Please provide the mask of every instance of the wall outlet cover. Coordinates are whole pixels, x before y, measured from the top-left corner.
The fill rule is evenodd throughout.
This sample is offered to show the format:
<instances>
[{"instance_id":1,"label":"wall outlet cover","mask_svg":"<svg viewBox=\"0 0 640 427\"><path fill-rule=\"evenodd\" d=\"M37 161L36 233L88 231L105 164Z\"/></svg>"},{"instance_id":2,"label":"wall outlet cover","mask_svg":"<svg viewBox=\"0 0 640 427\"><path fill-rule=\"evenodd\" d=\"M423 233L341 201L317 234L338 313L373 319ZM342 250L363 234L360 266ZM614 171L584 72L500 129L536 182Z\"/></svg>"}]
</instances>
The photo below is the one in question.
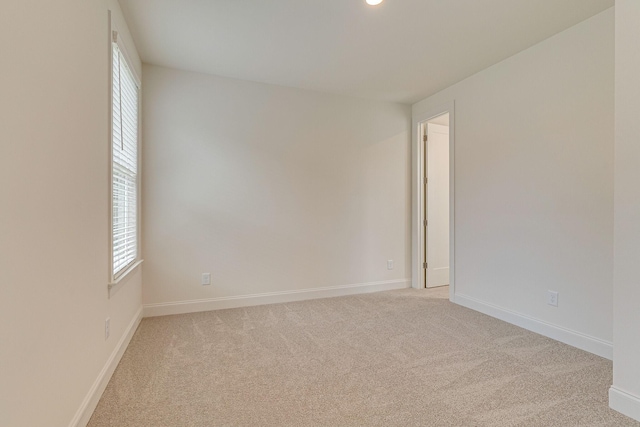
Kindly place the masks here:
<instances>
[{"instance_id":1,"label":"wall outlet cover","mask_svg":"<svg viewBox=\"0 0 640 427\"><path fill-rule=\"evenodd\" d=\"M203 273L202 276L201 285L205 286L211 284L211 273Z\"/></svg>"},{"instance_id":2,"label":"wall outlet cover","mask_svg":"<svg viewBox=\"0 0 640 427\"><path fill-rule=\"evenodd\" d=\"M107 340L109 338L110 334L110 318L106 318L105 321L105 340Z\"/></svg>"},{"instance_id":3,"label":"wall outlet cover","mask_svg":"<svg viewBox=\"0 0 640 427\"><path fill-rule=\"evenodd\" d=\"M547 296L547 304L553 306L558 307L558 299L559 295L558 292L554 291L548 291Z\"/></svg>"}]
</instances>

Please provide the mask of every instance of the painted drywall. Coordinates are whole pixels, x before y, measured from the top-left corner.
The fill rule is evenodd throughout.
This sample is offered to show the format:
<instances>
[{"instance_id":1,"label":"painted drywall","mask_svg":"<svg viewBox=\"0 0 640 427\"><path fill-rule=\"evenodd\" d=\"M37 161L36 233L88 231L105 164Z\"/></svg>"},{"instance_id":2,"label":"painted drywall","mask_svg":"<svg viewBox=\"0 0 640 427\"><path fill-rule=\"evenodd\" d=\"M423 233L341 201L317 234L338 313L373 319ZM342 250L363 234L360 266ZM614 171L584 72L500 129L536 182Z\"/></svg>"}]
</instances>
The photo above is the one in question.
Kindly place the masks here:
<instances>
[{"instance_id":1,"label":"painted drywall","mask_svg":"<svg viewBox=\"0 0 640 427\"><path fill-rule=\"evenodd\" d=\"M640 312L639 308L640 295L640 221L640 150L640 52L637 47L640 36L640 3L636 0L617 0L615 15L616 61L615 70L615 191L614 298L614 382L610 395L610 403L613 408L640 421Z\"/></svg>"},{"instance_id":2,"label":"painted drywall","mask_svg":"<svg viewBox=\"0 0 640 427\"><path fill-rule=\"evenodd\" d=\"M109 300L107 290L109 275L108 248L109 224L109 45L108 8L112 9L122 34L127 31L116 1L26 1L4 3L0 19L0 47L3 57L0 85L0 180L3 184L0 188L0 425L8 427L68 427L141 306L141 272L137 271L116 289ZM105 341L104 320L111 317L111 337ZM129 52L141 67L127 33L123 35L130 47Z\"/></svg>"},{"instance_id":3,"label":"painted drywall","mask_svg":"<svg viewBox=\"0 0 640 427\"><path fill-rule=\"evenodd\" d=\"M152 304L260 294L404 279L410 278L409 185L410 163L409 149L410 107L274 86L169 69L145 64L143 68L144 89L143 104L143 223L145 270L142 301ZM212 274L211 286L200 286L202 272ZM394 270L387 270L387 260L394 260Z\"/></svg>"},{"instance_id":4,"label":"painted drywall","mask_svg":"<svg viewBox=\"0 0 640 427\"><path fill-rule=\"evenodd\" d=\"M614 11L608 10L481 72L413 106L414 118L455 100L455 295L470 298L481 306L535 323L543 329L548 328L592 342L606 351L612 339L613 203ZM546 304L546 290L559 291L559 307L553 307Z\"/></svg>"}]
</instances>

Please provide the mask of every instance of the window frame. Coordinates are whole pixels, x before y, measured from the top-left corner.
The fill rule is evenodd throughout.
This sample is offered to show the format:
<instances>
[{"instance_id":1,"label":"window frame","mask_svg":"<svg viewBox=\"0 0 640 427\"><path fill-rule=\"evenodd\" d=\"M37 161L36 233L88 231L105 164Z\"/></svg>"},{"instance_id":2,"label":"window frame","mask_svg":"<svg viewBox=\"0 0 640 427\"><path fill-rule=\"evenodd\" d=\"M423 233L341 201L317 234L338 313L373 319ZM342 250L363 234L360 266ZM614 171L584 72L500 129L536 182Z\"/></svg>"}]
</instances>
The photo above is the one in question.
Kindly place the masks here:
<instances>
[{"instance_id":1,"label":"window frame","mask_svg":"<svg viewBox=\"0 0 640 427\"><path fill-rule=\"evenodd\" d=\"M109 157L108 171L109 199L108 203L109 209L109 228L108 232L109 250L109 260L108 264L109 272L109 281L108 286L109 290L116 286L139 266L143 261L141 257L141 109L142 87L140 76L134 67L130 56L117 28L110 22L109 53L109 97L109 113L108 130ZM113 95L114 75L113 71L114 59L114 44L116 44L121 54L121 60L124 60L137 87L138 94L137 105L137 127L136 160L137 165L135 185L136 189L136 251L135 258L117 272L114 272L114 250L113 227L114 223L113 208L114 184L113 173L114 169L113 130Z\"/></svg>"}]
</instances>

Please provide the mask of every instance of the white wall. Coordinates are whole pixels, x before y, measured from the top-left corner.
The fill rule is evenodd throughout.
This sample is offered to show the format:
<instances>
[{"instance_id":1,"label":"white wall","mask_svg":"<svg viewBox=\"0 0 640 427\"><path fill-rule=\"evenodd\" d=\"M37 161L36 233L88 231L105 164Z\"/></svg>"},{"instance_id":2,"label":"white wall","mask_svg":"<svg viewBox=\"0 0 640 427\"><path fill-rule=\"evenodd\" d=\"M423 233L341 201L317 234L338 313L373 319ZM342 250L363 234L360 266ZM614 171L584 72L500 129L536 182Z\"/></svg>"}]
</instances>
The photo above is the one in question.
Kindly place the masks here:
<instances>
[{"instance_id":1,"label":"white wall","mask_svg":"<svg viewBox=\"0 0 640 427\"><path fill-rule=\"evenodd\" d=\"M410 229L409 149L410 107L274 86L144 65L143 131L144 135L143 179L143 207L145 272L143 298L145 305L289 291L392 280L396 286L409 286L410 268ZM200 286L200 274L212 272L212 286ZM387 270L387 259L395 260L395 270ZM205 304L201 309L218 307Z\"/></svg>"},{"instance_id":2,"label":"white wall","mask_svg":"<svg viewBox=\"0 0 640 427\"><path fill-rule=\"evenodd\" d=\"M455 99L455 297L456 301L610 357L612 336L613 200L614 11L610 9L412 106L415 118ZM559 291L559 308L546 305L546 290Z\"/></svg>"},{"instance_id":3,"label":"white wall","mask_svg":"<svg viewBox=\"0 0 640 427\"><path fill-rule=\"evenodd\" d=\"M640 39L640 3L636 0L617 0L615 16L616 26L615 35L616 39L615 108L615 193L614 300L614 384L610 393L610 404L615 409L640 421L640 270L640 184L640 51L637 44Z\"/></svg>"},{"instance_id":4,"label":"white wall","mask_svg":"<svg viewBox=\"0 0 640 427\"><path fill-rule=\"evenodd\" d=\"M141 277L139 272L120 287L109 300L107 295L109 276L108 250L109 216L108 61L110 53L107 7L114 8L114 18L125 27L116 2L76 0L47 1L25 0L17 2L4 2L0 16L0 51L3 55L0 84L0 273L0 425L7 427L68 427L141 305ZM104 319L111 317L111 338L104 341Z\"/></svg>"}]
</instances>

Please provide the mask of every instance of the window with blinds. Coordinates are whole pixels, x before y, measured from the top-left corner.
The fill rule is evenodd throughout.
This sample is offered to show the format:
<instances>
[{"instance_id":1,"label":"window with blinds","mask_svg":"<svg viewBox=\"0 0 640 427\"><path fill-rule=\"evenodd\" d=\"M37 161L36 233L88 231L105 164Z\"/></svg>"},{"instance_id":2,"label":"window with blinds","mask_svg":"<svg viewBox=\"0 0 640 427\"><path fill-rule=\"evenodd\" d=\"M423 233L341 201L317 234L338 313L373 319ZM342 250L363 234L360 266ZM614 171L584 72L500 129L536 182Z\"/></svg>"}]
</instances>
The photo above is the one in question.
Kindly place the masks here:
<instances>
[{"instance_id":1,"label":"window with blinds","mask_svg":"<svg viewBox=\"0 0 640 427\"><path fill-rule=\"evenodd\" d=\"M112 187L112 275L114 280L138 259L138 193L138 106L139 88L123 54L117 43L113 43L112 102Z\"/></svg>"}]
</instances>

